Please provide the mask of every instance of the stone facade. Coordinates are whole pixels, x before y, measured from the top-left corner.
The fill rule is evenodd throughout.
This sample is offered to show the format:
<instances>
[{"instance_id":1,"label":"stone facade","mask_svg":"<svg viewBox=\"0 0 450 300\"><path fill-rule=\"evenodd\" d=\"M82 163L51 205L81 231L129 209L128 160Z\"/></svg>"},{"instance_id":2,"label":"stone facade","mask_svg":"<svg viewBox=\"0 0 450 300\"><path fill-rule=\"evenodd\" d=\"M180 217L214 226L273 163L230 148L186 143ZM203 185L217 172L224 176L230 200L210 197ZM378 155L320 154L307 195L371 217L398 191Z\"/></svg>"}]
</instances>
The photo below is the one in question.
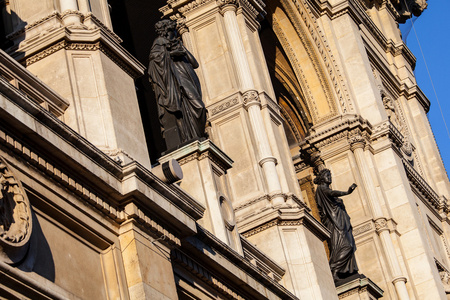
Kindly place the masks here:
<instances>
[{"instance_id":1,"label":"stone facade","mask_svg":"<svg viewBox=\"0 0 450 300\"><path fill-rule=\"evenodd\" d=\"M13 299L377 299L448 299L450 260L449 182L427 119L429 101L416 84L413 72L415 58L401 40L397 24L412 14L420 15L427 1L335 0L154 0L143 3L133 0L10 0L1 2L3 27L0 57L0 183L2 190L0 217L0 297ZM164 155L151 91L145 72L154 24L162 16L176 20L183 43L201 64L197 70L208 112L207 141L195 141ZM328 264L327 229L320 223L312 181L317 171L327 167L333 172L333 189L344 190L355 181L359 188L345 199L357 245L356 257L361 272L367 277L336 288ZM163 165L176 159L184 175L180 182L168 183Z\"/></svg>"}]
</instances>

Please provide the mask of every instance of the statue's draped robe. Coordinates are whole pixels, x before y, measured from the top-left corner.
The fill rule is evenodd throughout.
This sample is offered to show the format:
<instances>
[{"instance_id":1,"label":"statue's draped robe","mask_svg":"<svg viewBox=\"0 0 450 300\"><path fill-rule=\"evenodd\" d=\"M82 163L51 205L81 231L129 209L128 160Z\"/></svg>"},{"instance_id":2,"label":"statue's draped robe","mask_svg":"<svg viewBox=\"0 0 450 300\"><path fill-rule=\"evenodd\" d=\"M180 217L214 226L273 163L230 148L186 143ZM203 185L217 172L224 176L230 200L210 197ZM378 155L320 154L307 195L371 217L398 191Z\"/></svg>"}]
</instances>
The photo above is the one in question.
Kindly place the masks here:
<instances>
[{"instance_id":1,"label":"statue's draped robe","mask_svg":"<svg viewBox=\"0 0 450 300\"><path fill-rule=\"evenodd\" d=\"M356 246L352 232L352 227L350 222L350 218L346 211L342 200L338 196L348 195L346 192L336 191L331 190L326 184L321 184L317 186L316 195L316 200L321 218L322 223L331 231L330 242L330 267L333 274L352 274L358 271L355 256Z\"/></svg>"},{"instance_id":2,"label":"statue's draped robe","mask_svg":"<svg viewBox=\"0 0 450 300\"><path fill-rule=\"evenodd\" d=\"M176 115L178 120L178 126L182 142L188 141L197 137L203 137L206 123L206 110L202 100L200 83L193 67L197 67L197 63L194 57L182 46L186 51L186 55L171 57L168 47L170 41L163 37L157 37L154 42L149 57L149 74L157 100L160 122L168 112Z\"/></svg>"}]
</instances>

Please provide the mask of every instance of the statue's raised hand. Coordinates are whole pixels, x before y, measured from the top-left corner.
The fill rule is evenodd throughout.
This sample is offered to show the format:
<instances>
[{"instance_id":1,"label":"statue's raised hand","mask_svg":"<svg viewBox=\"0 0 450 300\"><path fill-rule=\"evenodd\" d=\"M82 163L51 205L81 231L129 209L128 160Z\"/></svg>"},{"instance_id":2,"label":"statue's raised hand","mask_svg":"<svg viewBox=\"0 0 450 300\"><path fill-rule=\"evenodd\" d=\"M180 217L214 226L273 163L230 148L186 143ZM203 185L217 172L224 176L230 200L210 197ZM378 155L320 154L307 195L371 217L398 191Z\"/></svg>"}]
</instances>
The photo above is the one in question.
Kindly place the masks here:
<instances>
[{"instance_id":1,"label":"statue's raised hand","mask_svg":"<svg viewBox=\"0 0 450 300\"><path fill-rule=\"evenodd\" d=\"M348 194L350 194L356 189L357 185L354 183L349 187L348 192Z\"/></svg>"}]
</instances>

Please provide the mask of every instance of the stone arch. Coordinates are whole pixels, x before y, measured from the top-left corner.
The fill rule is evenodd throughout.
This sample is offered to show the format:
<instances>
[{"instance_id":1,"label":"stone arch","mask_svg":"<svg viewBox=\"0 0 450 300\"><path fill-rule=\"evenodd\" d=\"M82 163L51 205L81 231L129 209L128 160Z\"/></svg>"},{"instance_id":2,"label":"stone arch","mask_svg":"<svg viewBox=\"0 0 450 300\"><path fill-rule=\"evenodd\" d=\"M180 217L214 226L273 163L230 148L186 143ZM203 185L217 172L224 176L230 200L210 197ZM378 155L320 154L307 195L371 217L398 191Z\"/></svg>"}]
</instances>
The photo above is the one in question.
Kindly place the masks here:
<instances>
[{"instance_id":1,"label":"stone arch","mask_svg":"<svg viewBox=\"0 0 450 300\"><path fill-rule=\"evenodd\" d=\"M283 55L276 54L273 66L276 79L281 79L285 86L297 94L291 100L298 103L292 106L303 108L297 112L303 113L311 119L307 127L323 122L341 113L353 111L348 92L342 79L337 70L332 56L327 46L321 37L319 29L307 7L299 1L276 0L278 1L267 1L267 19L276 37L280 49L278 51L283 54L288 63L283 62Z\"/></svg>"}]
</instances>

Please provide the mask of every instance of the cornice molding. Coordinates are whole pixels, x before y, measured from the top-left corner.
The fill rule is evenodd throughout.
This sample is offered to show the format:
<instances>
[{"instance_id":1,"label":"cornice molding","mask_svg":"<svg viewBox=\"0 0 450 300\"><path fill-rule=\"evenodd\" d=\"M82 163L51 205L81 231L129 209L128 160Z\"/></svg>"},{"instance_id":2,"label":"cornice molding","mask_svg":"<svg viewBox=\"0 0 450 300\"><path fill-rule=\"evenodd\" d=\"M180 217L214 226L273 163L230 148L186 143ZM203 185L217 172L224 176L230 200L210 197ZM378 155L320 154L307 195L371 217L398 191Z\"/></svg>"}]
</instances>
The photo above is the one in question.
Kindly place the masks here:
<instances>
[{"instance_id":1,"label":"cornice molding","mask_svg":"<svg viewBox=\"0 0 450 300\"><path fill-rule=\"evenodd\" d=\"M299 227L304 226L315 235L322 241L328 239L330 233L328 229L317 220L308 212L309 208L303 208L299 209L280 209L274 216L275 218L265 223L246 231L242 235L247 238L260 233L270 228L275 226L284 227Z\"/></svg>"},{"instance_id":2,"label":"cornice molding","mask_svg":"<svg viewBox=\"0 0 450 300\"><path fill-rule=\"evenodd\" d=\"M124 62L122 58L117 55L106 45L102 41L92 42L73 42L62 40L43 50L25 59L25 66L29 66L45 58L62 49L73 51L100 51L103 53L115 63L123 70L129 75L133 78L137 78L143 75L142 73L134 68L130 67L130 65Z\"/></svg>"}]
</instances>

